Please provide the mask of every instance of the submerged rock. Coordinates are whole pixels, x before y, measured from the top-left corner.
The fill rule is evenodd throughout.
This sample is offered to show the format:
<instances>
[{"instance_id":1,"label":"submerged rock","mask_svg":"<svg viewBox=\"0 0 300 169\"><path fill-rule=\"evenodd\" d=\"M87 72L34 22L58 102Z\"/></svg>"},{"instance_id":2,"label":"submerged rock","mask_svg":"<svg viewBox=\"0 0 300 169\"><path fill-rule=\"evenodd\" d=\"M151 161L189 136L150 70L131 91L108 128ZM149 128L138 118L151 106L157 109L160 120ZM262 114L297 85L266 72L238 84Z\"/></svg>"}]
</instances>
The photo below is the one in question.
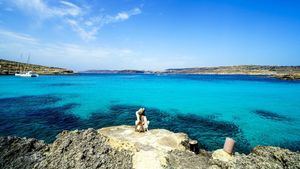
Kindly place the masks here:
<instances>
[{"instance_id":1,"label":"submerged rock","mask_svg":"<svg viewBox=\"0 0 300 169\"><path fill-rule=\"evenodd\" d=\"M65 169L70 168L120 168L124 169L131 168L147 168L187 169L228 168L285 168L292 169L300 168L300 153L291 151L277 147L265 146L256 146L249 155L235 153L230 160L220 160L220 158L216 158L216 152L221 151L218 150L213 153L202 149L198 155L188 150L188 136L183 133L175 133L162 129L155 129L145 133L136 133L133 126L116 126L96 130L92 129L69 131L64 131L58 135L56 140L51 144L46 144L42 141L31 139L15 137L0 137L0 168L50 168L61 168Z\"/></svg>"}]
</instances>

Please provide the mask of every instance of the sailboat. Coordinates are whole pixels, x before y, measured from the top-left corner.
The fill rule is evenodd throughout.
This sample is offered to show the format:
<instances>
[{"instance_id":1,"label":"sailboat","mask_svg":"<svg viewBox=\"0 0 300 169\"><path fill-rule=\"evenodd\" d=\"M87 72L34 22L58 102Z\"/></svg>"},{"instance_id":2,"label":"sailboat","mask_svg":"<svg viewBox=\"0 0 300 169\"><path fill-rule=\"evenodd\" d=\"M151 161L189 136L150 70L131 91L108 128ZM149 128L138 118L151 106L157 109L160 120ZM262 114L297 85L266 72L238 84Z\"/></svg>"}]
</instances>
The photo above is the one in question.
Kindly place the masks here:
<instances>
[{"instance_id":1,"label":"sailboat","mask_svg":"<svg viewBox=\"0 0 300 169\"><path fill-rule=\"evenodd\" d=\"M21 73L16 73L15 76L26 77L38 77L39 75L35 73L31 72L33 71L27 71L29 72Z\"/></svg>"},{"instance_id":2,"label":"sailboat","mask_svg":"<svg viewBox=\"0 0 300 169\"><path fill-rule=\"evenodd\" d=\"M26 73L26 68L25 66L25 71L23 72L22 73L20 69L19 73L15 73L15 76L24 77L36 77L40 76L32 71L27 71ZM27 59L27 63L28 65L30 58L30 54ZM20 65L19 66L20 68Z\"/></svg>"}]
</instances>

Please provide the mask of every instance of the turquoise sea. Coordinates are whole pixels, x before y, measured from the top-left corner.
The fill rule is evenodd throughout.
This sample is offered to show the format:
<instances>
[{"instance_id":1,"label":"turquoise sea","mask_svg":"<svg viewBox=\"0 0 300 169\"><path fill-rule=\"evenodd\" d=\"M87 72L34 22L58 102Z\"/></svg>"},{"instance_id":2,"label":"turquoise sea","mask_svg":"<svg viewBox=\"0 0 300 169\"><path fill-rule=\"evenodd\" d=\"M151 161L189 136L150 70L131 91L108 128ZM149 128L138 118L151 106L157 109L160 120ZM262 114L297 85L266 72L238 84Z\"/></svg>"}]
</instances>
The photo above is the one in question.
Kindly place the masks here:
<instances>
[{"instance_id":1,"label":"turquoise sea","mask_svg":"<svg viewBox=\"0 0 300 169\"><path fill-rule=\"evenodd\" d=\"M150 128L163 128L178 132L188 133L191 138L196 139L201 143L201 147L212 150L222 147L225 137L233 137L236 141L236 151L248 153L255 145L271 145L284 147L294 150L300 150L300 82L279 80L262 76L222 75L154 75L132 74L117 75L109 74L76 74L78 75L55 76L41 76L37 78L23 78L11 76L0 76L0 136L13 135L40 138L48 142L52 142L57 134L63 130L82 129L91 127L98 128L106 126L126 124L133 125L135 120L135 111L140 107L145 107L147 116L150 121Z\"/></svg>"}]
</instances>

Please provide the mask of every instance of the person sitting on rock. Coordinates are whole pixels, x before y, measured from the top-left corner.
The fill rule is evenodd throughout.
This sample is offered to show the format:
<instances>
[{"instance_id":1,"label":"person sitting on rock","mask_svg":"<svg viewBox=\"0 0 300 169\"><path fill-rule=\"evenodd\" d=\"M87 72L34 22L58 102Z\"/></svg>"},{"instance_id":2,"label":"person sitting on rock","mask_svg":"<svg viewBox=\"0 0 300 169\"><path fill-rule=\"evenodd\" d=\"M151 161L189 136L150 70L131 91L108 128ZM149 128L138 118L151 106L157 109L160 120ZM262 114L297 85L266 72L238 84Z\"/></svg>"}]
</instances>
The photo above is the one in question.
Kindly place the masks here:
<instances>
[{"instance_id":1,"label":"person sitting on rock","mask_svg":"<svg viewBox=\"0 0 300 169\"><path fill-rule=\"evenodd\" d=\"M136 131L141 132L148 131L148 126L150 122L151 121L148 121L146 116L145 113L145 108L141 108L137 111L136 112L137 121L136 119L135 123L136 127Z\"/></svg>"}]
</instances>

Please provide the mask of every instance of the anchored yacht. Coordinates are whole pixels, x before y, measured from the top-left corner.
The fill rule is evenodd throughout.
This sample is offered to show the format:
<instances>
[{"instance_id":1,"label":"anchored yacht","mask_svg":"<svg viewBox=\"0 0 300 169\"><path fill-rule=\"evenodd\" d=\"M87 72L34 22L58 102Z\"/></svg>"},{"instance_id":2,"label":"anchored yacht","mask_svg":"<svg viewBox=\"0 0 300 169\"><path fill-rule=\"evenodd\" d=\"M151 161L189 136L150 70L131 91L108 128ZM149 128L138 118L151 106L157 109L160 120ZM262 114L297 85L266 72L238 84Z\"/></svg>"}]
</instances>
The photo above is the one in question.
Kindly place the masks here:
<instances>
[{"instance_id":1,"label":"anchored yacht","mask_svg":"<svg viewBox=\"0 0 300 169\"><path fill-rule=\"evenodd\" d=\"M20 73L15 73L15 76L24 77L38 77L39 75L38 74L33 72L34 71L27 71L26 73L26 66L25 68L25 72L22 72L20 69ZM27 65L28 65L30 58L30 54L27 59Z\"/></svg>"}]
</instances>

